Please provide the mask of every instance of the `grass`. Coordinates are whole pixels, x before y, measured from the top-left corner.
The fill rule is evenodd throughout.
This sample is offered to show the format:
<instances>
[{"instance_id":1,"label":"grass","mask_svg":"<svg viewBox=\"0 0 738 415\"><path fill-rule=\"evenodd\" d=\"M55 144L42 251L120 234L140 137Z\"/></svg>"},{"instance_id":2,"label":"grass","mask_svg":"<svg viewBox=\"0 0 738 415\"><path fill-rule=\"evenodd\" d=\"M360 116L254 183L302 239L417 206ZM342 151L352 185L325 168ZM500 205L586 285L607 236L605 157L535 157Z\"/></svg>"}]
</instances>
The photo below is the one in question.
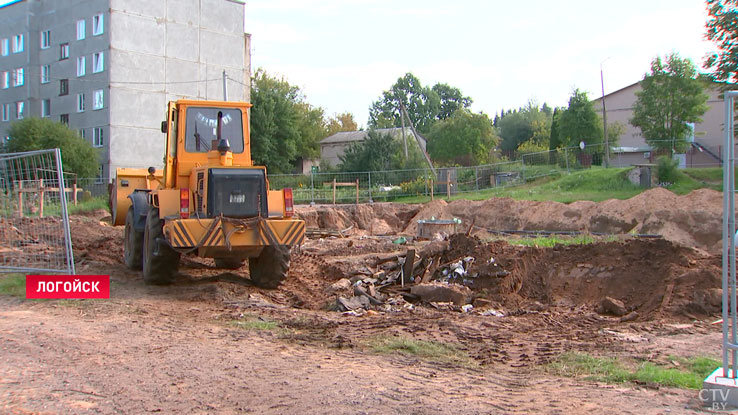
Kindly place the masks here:
<instances>
[{"instance_id":1,"label":"grass","mask_svg":"<svg viewBox=\"0 0 738 415\"><path fill-rule=\"evenodd\" d=\"M544 236L532 238L524 238L520 239L516 238L511 238L507 239L508 243L512 245L530 246L537 247L545 247L549 248L558 245L585 245L600 242L611 242L617 240L617 236L600 237L600 238L590 235L582 234L584 235L564 236L558 235Z\"/></svg>"},{"instance_id":2,"label":"grass","mask_svg":"<svg viewBox=\"0 0 738 415\"><path fill-rule=\"evenodd\" d=\"M79 200L77 205L74 205L72 201L68 199L67 208L69 214L81 214L103 210L109 211L108 198L104 196L91 198L85 201ZM59 216L61 213L61 205L58 203L44 203L44 216Z\"/></svg>"},{"instance_id":3,"label":"grass","mask_svg":"<svg viewBox=\"0 0 738 415\"><path fill-rule=\"evenodd\" d=\"M104 210L109 211L108 198L104 196L92 198L86 201L80 201L76 206L72 203L68 203L68 210L70 214L79 213L85 213L92 212L100 210Z\"/></svg>"},{"instance_id":4,"label":"grass","mask_svg":"<svg viewBox=\"0 0 738 415\"><path fill-rule=\"evenodd\" d=\"M711 358L701 357L682 358L674 357L670 358L671 361L677 362L680 366L668 366L647 362L631 362L625 363L612 358L595 357L584 353L566 353L545 367L548 372L561 376L582 378L595 381L609 383L641 383L688 389L701 389L703 380L715 369L720 366L720 362Z\"/></svg>"},{"instance_id":5,"label":"grass","mask_svg":"<svg viewBox=\"0 0 738 415\"><path fill-rule=\"evenodd\" d=\"M4 295L9 296L25 298L26 293L25 286L25 275L21 274L11 273L12 274L0 275L0 295Z\"/></svg>"},{"instance_id":6,"label":"grass","mask_svg":"<svg viewBox=\"0 0 738 415\"><path fill-rule=\"evenodd\" d=\"M260 317L252 315L244 315L241 319L235 320L231 322L233 326L241 329L255 331L273 331L279 329L279 325L277 322L263 319Z\"/></svg>"},{"instance_id":7,"label":"grass","mask_svg":"<svg viewBox=\"0 0 738 415\"><path fill-rule=\"evenodd\" d=\"M605 168L594 166L588 169L544 177L516 186L501 187L469 192L459 193L452 196L451 200L461 199L472 200L484 200L494 197L507 197L520 200L549 201L555 201L563 203L569 203L580 200L586 200L598 202L610 199L628 199L644 191L640 186L633 184L627 179L627 175L631 168ZM722 168L714 167L712 168L692 168L677 170L677 180L665 187L676 194L683 195L700 188L706 188L722 191ZM394 201L405 203L425 203L431 199L427 196L409 196L398 198ZM445 194L437 194L436 198L446 200Z\"/></svg>"},{"instance_id":8,"label":"grass","mask_svg":"<svg viewBox=\"0 0 738 415\"><path fill-rule=\"evenodd\" d=\"M450 363L468 367L476 366L474 360L464 351L454 345L432 341L417 340L401 336L381 336L370 340L366 343L373 352L381 354L401 354L411 356L416 356L422 359L427 360L444 363Z\"/></svg>"}]
</instances>

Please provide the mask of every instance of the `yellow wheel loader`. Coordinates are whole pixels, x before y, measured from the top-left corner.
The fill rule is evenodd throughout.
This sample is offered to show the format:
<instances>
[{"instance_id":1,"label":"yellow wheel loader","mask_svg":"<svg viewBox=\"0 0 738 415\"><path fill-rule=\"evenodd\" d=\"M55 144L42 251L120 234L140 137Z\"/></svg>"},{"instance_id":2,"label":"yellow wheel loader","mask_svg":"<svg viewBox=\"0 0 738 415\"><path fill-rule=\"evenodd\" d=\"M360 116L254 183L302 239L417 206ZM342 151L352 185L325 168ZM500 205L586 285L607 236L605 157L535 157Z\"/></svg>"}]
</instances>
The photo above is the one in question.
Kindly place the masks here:
<instances>
[{"instance_id":1,"label":"yellow wheel loader","mask_svg":"<svg viewBox=\"0 0 738 415\"><path fill-rule=\"evenodd\" d=\"M294 217L292 189L270 190L265 167L252 165L248 124L248 103L186 100L169 102L166 120L160 128L166 135L165 165L163 171L151 167L147 169L118 168L111 193L111 208L114 224L125 225L124 262L129 268L142 270L144 281L151 284L169 284L177 272L181 254L213 258L217 267L237 269L248 259L250 278L255 285L266 288L275 288L287 277L291 247L303 243L306 223Z\"/></svg>"}]
</instances>

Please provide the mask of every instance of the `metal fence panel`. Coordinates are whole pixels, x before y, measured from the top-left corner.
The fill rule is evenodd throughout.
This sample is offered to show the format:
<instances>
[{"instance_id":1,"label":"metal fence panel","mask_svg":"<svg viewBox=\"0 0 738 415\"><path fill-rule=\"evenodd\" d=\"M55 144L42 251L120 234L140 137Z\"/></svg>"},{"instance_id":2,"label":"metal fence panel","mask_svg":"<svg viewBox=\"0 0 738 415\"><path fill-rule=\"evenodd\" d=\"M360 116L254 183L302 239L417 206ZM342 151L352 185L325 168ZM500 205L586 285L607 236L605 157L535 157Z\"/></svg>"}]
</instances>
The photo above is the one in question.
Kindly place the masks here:
<instances>
[{"instance_id":1,"label":"metal fence panel","mask_svg":"<svg viewBox=\"0 0 738 415\"><path fill-rule=\"evenodd\" d=\"M67 199L71 190L65 185L60 153L57 149L29 152L0 154L0 272L57 272L75 274L67 206Z\"/></svg>"}]
</instances>

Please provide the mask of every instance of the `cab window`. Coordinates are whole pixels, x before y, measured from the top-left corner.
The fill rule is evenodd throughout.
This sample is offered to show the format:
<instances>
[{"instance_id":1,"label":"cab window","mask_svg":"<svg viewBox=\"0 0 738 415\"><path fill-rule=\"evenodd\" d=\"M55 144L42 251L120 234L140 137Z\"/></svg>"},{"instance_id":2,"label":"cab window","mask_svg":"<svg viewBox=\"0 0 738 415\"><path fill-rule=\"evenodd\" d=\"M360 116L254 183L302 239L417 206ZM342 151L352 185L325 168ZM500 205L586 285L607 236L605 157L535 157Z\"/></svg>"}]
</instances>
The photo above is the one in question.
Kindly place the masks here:
<instances>
[{"instance_id":1,"label":"cab window","mask_svg":"<svg viewBox=\"0 0 738 415\"><path fill-rule=\"evenodd\" d=\"M242 113L239 109L229 108L189 107L186 113L185 148L187 152L197 153L199 152L204 153L209 151L213 147L218 145L213 143L217 136L217 129L219 114L222 121L221 128L221 138L229 141L230 146L232 153L241 153L244 151L243 122Z\"/></svg>"}]
</instances>

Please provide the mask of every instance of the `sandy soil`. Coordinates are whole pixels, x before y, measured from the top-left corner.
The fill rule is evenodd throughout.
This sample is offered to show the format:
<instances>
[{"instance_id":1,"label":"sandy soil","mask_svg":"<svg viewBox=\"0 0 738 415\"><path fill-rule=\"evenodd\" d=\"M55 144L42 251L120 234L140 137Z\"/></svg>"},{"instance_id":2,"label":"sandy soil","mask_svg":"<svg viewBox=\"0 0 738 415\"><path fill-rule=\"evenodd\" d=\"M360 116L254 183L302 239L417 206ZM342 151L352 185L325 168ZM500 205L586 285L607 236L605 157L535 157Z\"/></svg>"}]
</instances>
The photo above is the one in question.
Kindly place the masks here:
<instances>
[{"instance_id":1,"label":"sandy soil","mask_svg":"<svg viewBox=\"0 0 738 415\"><path fill-rule=\"evenodd\" d=\"M715 248L720 238L720 193L701 190L680 198L657 188L628 201L580 202L570 205L497 199L483 202L454 201L412 206L385 204L297 209L309 226L335 230L350 228L351 237L311 239L293 255L289 279L278 290L263 290L251 285L246 268L230 273L215 268L211 260L184 258L176 283L168 287L146 287L139 274L122 265L122 228L109 226L99 215L72 218L73 241L78 273L111 275L112 299L101 301L28 301L0 296L0 413L19 414L259 413L472 414L505 413L619 413L648 414L704 412L695 391L634 385L606 385L578 379L559 378L546 373L543 365L567 350L665 363L669 356L719 355L720 328L710 324L719 308L720 258ZM418 218L460 218L468 225L474 217L473 236L454 235L443 248L425 257L447 264L468 256L475 258L464 281L475 307L468 314L451 305L419 302L405 289L373 280L361 286L375 288L386 304L354 315L335 311L337 296L351 296L350 290L332 287L338 280L392 272L392 261L377 266L378 258L404 255L409 247L430 253L429 242L391 243L398 234L413 235ZM487 239L489 230L579 230L620 234L620 239L581 247L525 248ZM374 339L395 335L454 344L473 359L464 365L423 360L413 356L373 354L367 345ZM628 322L597 309L606 295L618 299L634 317ZM243 329L233 324L248 318L277 322L277 327L266 330ZM627 234L660 233L664 239L638 239ZM505 316L483 315L492 308ZM430 275L442 279L442 266Z\"/></svg>"}]
</instances>

